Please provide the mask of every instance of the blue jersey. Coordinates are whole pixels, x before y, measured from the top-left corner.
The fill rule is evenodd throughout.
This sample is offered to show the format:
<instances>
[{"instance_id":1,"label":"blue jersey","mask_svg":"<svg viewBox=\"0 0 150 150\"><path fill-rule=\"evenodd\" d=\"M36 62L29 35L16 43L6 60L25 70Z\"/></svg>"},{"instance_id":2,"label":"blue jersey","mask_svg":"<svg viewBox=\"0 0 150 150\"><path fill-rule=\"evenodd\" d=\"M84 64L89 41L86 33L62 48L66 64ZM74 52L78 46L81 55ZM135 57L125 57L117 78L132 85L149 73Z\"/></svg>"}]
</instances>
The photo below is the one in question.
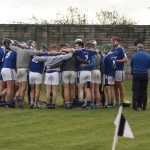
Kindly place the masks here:
<instances>
[{"instance_id":1,"label":"blue jersey","mask_svg":"<svg viewBox=\"0 0 150 150\"><path fill-rule=\"evenodd\" d=\"M8 68L15 69L16 67L16 59L17 55L15 51L10 51L6 54L5 59L3 64L3 68Z\"/></svg>"},{"instance_id":2,"label":"blue jersey","mask_svg":"<svg viewBox=\"0 0 150 150\"><path fill-rule=\"evenodd\" d=\"M111 52L110 52L105 56L104 57L104 64L103 62L104 68L103 67L104 70L104 74L108 76L115 77L115 72L116 62L115 55Z\"/></svg>"},{"instance_id":3,"label":"blue jersey","mask_svg":"<svg viewBox=\"0 0 150 150\"><path fill-rule=\"evenodd\" d=\"M94 61L92 56L96 54L96 51L94 50L89 50L84 49L80 50L76 50L75 53L76 54L81 58L81 59L89 61L88 60L91 62L92 61L93 62ZM96 64L97 63L93 64L93 66L87 67L80 67L80 63L78 62L77 61L76 67L77 71L90 70L92 69L90 68L96 65Z\"/></svg>"},{"instance_id":4,"label":"blue jersey","mask_svg":"<svg viewBox=\"0 0 150 150\"><path fill-rule=\"evenodd\" d=\"M92 68L96 66L96 62L93 55L92 57L91 55L90 61L89 59L90 63L91 64L89 64L85 67L81 67L79 63L77 70L78 71L88 71L92 70Z\"/></svg>"},{"instance_id":5,"label":"blue jersey","mask_svg":"<svg viewBox=\"0 0 150 150\"><path fill-rule=\"evenodd\" d=\"M4 48L0 48L0 73L4 62L6 53L7 53Z\"/></svg>"},{"instance_id":6,"label":"blue jersey","mask_svg":"<svg viewBox=\"0 0 150 150\"><path fill-rule=\"evenodd\" d=\"M127 57L125 50L121 47L117 48L112 49L112 51L116 57L116 60L120 60L124 58L125 57ZM116 70L124 70L124 62L116 62Z\"/></svg>"},{"instance_id":7,"label":"blue jersey","mask_svg":"<svg viewBox=\"0 0 150 150\"><path fill-rule=\"evenodd\" d=\"M41 62L35 61L33 56L31 56L30 69L31 72L37 72L42 74L44 69L44 62ZM40 56L48 56L48 53L43 53L45 54L41 54Z\"/></svg>"}]
</instances>

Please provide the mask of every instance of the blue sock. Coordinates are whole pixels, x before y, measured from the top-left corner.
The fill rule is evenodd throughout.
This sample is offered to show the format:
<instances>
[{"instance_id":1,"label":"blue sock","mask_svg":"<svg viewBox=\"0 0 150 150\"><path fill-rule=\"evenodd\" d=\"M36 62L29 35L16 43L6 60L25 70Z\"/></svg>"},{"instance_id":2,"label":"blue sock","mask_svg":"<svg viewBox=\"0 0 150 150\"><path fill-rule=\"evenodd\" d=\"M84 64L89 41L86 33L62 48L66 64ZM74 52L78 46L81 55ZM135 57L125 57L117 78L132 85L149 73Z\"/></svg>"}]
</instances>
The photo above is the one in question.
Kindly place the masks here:
<instances>
[{"instance_id":1,"label":"blue sock","mask_svg":"<svg viewBox=\"0 0 150 150\"><path fill-rule=\"evenodd\" d=\"M96 103L95 107L98 108L100 107L100 104L98 103Z\"/></svg>"},{"instance_id":2,"label":"blue sock","mask_svg":"<svg viewBox=\"0 0 150 150\"><path fill-rule=\"evenodd\" d=\"M90 107L91 103L91 101L87 101L87 107Z\"/></svg>"},{"instance_id":3,"label":"blue sock","mask_svg":"<svg viewBox=\"0 0 150 150\"><path fill-rule=\"evenodd\" d=\"M67 108L71 107L70 106L70 103L69 102L65 102L66 109Z\"/></svg>"},{"instance_id":4,"label":"blue sock","mask_svg":"<svg viewBox=\"0 0 150 150\"><path fill-rule=\"evenodd\" d=\"M6 101L2 100L0 100L0 107L5 106L6 106Z\"/></svg>"},{"instance_id":5,"label":"blue sock","mask_svg":"<svg viewBox=\"0 0 150 150\"><path fill-rule=\"evenodd\" d=\"M50 106L54 109L55 108L55 104L52 104L52 106Z\"/></svg>"},{"instance_id":6,"label":"blue sock","mask_svg":"<svg viewBox=\"0 0 150 150\"><path fill-rule=\"evenodd\" d=\"M83 102L84 101L79 101L78 104L78 108L82 108Z\"/></svg>"},{"instance_id":7,"label":"blue sock","mask_svg":"<svg viewBox=\"0 0 150 150\"><path fill-rule=\"evenodd\" d=\"M66 104L66 108L68 109L72 109L73 105L72 103L68 102Z\"/></svg>"},{"instance_id":8,"label":"blue sock","mask_svg":"<svg viewBox=\"0 0 150 150\"><path fill-rule=\"evenodd\" d=\"M17 96L15 96L13 100L17 102L19 97Z\"/></svg>"},{"instance_id":9,"label":"blue sock","mask_svg":"<svg viewBox=\"0 0 150 150\"><path fill-rule=\"evenodd\" d=\"M12 100L7 100L6 103L6 107L14 108L15 106L14 105L14 101Z\"/></svg>"},{"instance_id":10,"label":"blue sock","mask_svg":"<svg viewBox=\"0 0 150 150\"><path fill-rule=\"evenodd\" d=\"M51 107L51 104L49 103L46 104L48 109L49 108Z\"/></svg>"},{"instance_id":11,"label":"blue sock","mask_svg":"<svg viewBox=\"0 0 150 150\"><path fill-rule=\"evenodd\" d=\"M70 107L72 108L73 107L73 103L70 103Z\"/></svg>"},{"instance_id":12,"label":"blue sock","mask_svg":"<svg viewBox=\"0 0 150 150\"><path fill-rule=\"evenodd\" d=\"M111 102L108 102L108 106L111 106Z\"/></svg>"}]
</instances>

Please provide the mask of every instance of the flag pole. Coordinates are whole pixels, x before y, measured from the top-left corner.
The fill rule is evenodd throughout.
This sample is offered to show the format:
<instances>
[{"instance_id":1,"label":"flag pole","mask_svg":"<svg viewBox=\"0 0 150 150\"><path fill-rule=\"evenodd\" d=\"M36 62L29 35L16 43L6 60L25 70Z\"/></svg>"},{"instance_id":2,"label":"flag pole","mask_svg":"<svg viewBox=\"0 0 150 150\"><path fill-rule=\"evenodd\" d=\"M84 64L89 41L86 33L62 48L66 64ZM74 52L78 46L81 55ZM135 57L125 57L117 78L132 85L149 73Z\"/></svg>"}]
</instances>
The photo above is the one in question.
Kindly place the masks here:
<instances>
[{"instance_id":1,"label":"flag pole","mask_svg":"<svg viewBox=\"0 0 150 150\"><path fill-rule=\"evenodd\" d=\"M118 133L120 121L121 116L122 112L122 108L123 109L121 105L119 108L119 111L115 121L116 127L114 137L113 143L112 150L115 150L116 143L118 142Z\"/></svg>"}]
</instances>

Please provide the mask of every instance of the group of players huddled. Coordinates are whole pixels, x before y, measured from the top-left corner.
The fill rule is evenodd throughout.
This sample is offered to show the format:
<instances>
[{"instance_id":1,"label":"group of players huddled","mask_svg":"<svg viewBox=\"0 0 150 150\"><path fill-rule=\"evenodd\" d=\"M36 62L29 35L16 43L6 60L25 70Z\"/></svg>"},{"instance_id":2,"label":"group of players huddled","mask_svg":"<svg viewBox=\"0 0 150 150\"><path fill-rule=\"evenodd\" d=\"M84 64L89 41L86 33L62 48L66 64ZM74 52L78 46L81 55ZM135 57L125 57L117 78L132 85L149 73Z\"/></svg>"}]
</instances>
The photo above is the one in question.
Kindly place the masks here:
<instances>
[{"instance_id":1,"label":"group of players huddled","mask_svg":"<svg viewBox=\"0 0 150 150\"><path fill-rule=\"evenodd\" d=\"M69 47L68 43L63 43L59 46L55 45L51 45L49 49L46 44L42 43L38 49L37 44L34 40L29 40L26 42L23 41L11 40L5 37L2 41L2 45L0 49L0 107L4 107L11 108L17 107L21 108L25 107L25 94L27 90L28 103L30 109L35 109L41 107L40 95L43 82L46 86L45 105L47 109L55 109L57 105L57 98L58 84L61 88L61 94L63 101L63 103L66 109L72 109L73 107L89 109L108 108L112 108L116 105L118 106L122 104L124 100L125 91L124 89L123 82L125 78L124 69L124 63L128 61L128 59L125 50L120 45L120 37L112 37L110 41L111 44L105 44L102 46L98 46L96 40L92 40L87 42L83 42L82 39L76 39L73 48ZM106 97L104 96L106 93Z\"/></svg>"}]
</instances>

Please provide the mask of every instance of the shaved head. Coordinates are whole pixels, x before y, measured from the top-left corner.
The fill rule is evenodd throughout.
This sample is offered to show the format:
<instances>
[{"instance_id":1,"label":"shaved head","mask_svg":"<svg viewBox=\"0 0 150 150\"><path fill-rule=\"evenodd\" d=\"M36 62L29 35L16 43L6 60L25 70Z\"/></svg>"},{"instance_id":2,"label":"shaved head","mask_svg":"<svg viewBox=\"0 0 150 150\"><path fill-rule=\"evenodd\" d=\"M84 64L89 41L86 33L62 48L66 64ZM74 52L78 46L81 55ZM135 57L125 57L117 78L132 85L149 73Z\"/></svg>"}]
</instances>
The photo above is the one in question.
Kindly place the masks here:
<instances>
[{"instance_id":1,"label":"shaved head","mask_svg":"<svg viewBox=\"0 0 150 150\"><path fill-rule=\"evenodd\" d=\"M137 49L144 49L144 48L143 44L139 43L141 44L137 44Z\"/></svg>"}]
</instances>

